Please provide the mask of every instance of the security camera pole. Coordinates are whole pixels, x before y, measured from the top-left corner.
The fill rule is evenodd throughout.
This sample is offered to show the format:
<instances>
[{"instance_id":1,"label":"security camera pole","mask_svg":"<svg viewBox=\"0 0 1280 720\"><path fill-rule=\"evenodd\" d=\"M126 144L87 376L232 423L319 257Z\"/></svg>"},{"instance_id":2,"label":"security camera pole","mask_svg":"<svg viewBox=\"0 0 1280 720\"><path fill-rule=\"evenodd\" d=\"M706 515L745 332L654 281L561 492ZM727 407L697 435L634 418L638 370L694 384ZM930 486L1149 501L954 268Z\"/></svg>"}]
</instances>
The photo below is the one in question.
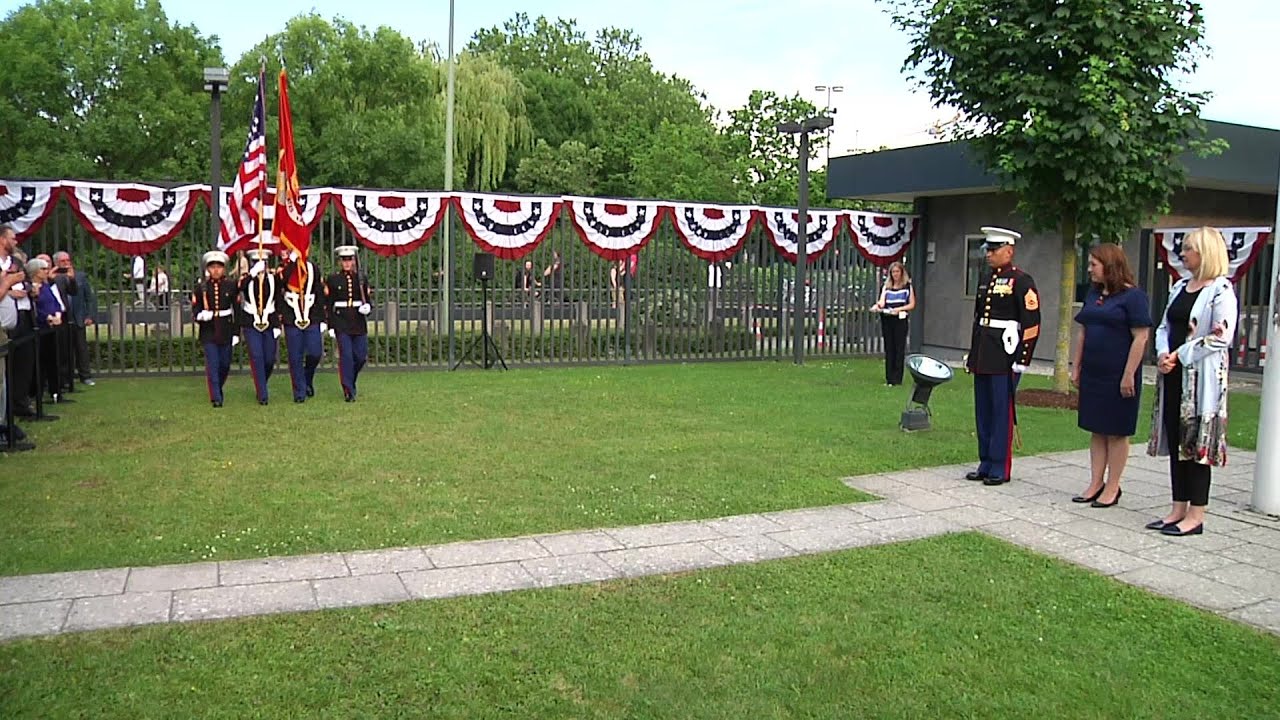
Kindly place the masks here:
<instances>
[{"instance_id":1,"label":"security camera pole","mask_svg":"<svg viewBox=\"0 0 1280 720\"><path fill-rule=\"evenodd\" d=\"M1270 515L1280 515L1280 369L1274 361L1270 367L1264 367L1260 419L1256 445L1257 449L1252 500L1252 508L1256 511ZM1271 274L1272 289L1266 322L1266 341L1274 348L1280 340L1280 240L1276 234L1280 227L1280 202L1278 202L1276 223L1273 227L1273 262Z\"/></svg>"},{"instance_id":2,"label":"security camera pole","mask_svg":"<svg viewBox=\"0 0 1280 720\"><path fill-rule=\"evenodd\" d=\"M799 191L797 221L796 273L793 288L793 352L795 365L803 365L804 331L807 314L807 305L805 301L805 278L807 267L807 234L809 201L808 168L810 150L809 133L826 130L832 126L833 120L828 116L813 116L799 122L780 123L776 128L784 134L800 134L798 159L799 179Z\"/></svg>"}]
</instances>

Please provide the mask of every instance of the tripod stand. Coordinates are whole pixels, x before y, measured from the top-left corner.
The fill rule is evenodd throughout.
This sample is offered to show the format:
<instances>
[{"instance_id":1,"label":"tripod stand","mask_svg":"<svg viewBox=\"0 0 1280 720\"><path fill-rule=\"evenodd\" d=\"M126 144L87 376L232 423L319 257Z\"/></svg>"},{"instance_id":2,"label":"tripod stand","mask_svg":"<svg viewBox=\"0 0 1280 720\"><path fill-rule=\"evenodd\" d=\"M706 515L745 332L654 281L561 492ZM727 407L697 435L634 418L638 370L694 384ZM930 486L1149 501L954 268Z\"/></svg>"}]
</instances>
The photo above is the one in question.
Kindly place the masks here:
<instances>
[{"instance_id":1,"label":"tripod stand","mask_svg":"<svg viewBox=\"0 0 1280 720\"><path fill-rule=\"evenodd\" d=\"M497 363L501 365L503 370L507 370L508 368L500 353L500 352L489 331L490 320L489 313L488 290L489 279L481 277L480 281L482 289L482 332L480 337L474 338L468 347L455 363L452 370L457 370L464 360L469 359L474 363L480 364L483 369L491 369L495 363L490 359L490 351ZM478 344L479 345L484 359L482 364L478 362L475 356Z\"/></svg>"}]
</instances>

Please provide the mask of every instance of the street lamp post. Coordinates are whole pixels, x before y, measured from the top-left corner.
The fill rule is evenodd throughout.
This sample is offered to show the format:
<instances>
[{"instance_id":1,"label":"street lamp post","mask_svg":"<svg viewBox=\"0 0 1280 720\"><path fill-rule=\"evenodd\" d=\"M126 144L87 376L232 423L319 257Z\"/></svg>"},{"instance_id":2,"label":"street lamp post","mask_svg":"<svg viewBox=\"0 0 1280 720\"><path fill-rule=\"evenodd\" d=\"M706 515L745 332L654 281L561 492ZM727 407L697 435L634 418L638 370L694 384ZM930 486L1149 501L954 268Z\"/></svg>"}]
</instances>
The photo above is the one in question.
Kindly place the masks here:
<instances>
[{"instance_id":1,"label":"street lamp post","mask_svg":"<svg viewBox=\"0 0 1280 720\"><path fill-rule=\"evenodd\" d=\"M798 168L799 172L799 191L797 221L796 275L793 287L793 353L795 365L803 365L804 328L807 312L807 304L805 296L805 285L807 266L807 235L809 196L808 169L810 150L809 133L831 129L834 120L828 116L818 115L799 122L788 122L779 124L777 130L787 134L799 134Z\"/></svg>"},{"instance_id":2,"label":"street lamp post","mask_svg":"<svg viewBox=\"0 0 1280 720\"><path fill-rule=\"evenodd\" d=\"M833 115L837 112L831 105L833 93L843 93L844 87L840 85L815 85L815 91L821 92L826 91L826 101L823 114L829 115ZM830 136L830 128L826 134L826 163L829 164L831 143Z\"/></svg>"},{"instance_id":3,"label":"street lamp post","mask_svg":"<svg viewBox=\"0 0 1280 720\"><path fill-rule=\"evenodd\" d=\"M221 125L221 93L229 86L229 71L225 68L203 68L204 89L211 94L211 231L213 247L217 246L220 228L220 196L221 162L220 137Z\"/></svg>"}]
</instances>

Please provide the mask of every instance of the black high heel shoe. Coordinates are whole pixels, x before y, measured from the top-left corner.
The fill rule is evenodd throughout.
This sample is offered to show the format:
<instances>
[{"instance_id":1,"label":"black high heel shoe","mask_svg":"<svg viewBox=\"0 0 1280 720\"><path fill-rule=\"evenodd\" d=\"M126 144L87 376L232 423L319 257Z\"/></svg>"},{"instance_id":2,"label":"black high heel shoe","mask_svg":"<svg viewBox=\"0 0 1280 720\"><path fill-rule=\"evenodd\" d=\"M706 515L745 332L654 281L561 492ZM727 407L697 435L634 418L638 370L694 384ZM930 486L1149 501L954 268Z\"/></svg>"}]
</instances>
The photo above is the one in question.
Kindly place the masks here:
<instances>
[{"instance_id":1,"label":"black high heel shoe","mask_svg":"<svg viewBox=\"0 0 1280 720\"><path fill-rule=\"evenodd\" d=\"M1106 508L1114 506L1119 502L1123 492L1123 489L1118 490L1115 498L1109 503L1104 503L1096 499L1089 505L1094 508Z\"/></svg>"},{"instance_id":2,"label":"black high heel shoe","mask_svg":"<svg viewBox=\"0 0 1280 720\"><path fill-rule=\"evenodd\" d=\"M1105 489L1105 485L1100 487L1097 492L1090 496L1078 495L1072 497L1071 500L1074 503L1091 503L1097 500Z\"/></svg>"}]
</instances>

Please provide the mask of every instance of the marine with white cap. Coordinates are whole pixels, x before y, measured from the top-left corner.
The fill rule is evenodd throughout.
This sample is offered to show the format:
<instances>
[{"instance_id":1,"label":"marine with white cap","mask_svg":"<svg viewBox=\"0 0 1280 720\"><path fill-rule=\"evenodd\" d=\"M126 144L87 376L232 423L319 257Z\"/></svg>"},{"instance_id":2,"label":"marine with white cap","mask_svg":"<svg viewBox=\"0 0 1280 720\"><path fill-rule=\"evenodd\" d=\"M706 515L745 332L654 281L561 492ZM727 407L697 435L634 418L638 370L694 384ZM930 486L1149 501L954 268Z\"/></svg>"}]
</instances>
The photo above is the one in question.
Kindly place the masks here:
<instances>
[{"instance_id":1,"label":"marine with white cap","mask_svg":"<svg viewBox=\"0 0 1280 720\"><path fill-rule=\"evenodd\" d=\"M193 314L199 328L199 340L204 350L207 386L211 403L215 408L223 406L223 388L229 374L232 346L238 342L235 309L237 291L236 282L226 276L226 267L229 261L228 256L222 251L215 250L204 253L202 260L206 276L197 284L191 299Z\"/></svg>"},{"instance_id":2,"label":"marine with white cap","mask_svg":"<svg viewBox=\"0 0 1280 720\"><path fill-rule=\"evenodd\" d=\"M982 280L977 290L971 343L965 368L974 375L975 415L980 464L976 470L967 474L966 479L997 485L1011 481L1013 429L1016 423L1015 394L1020 377L1030 363L1040 330L1040 301L1033 277L1012 264L1016 241L1022 237L1018 232L997 227L986 226L981 228L985 238L984 249L991 271Z\"/></svg>"},{"instance_id":3,"label":"marine with white cap","mask_svg":"<svg viewBox=\"0 0 1280 720\"><path fill-rule=\"evenodd\" d=\"M371 302L372 296L366 277L360 272L356 263L357 248L353 245L336 247L335 252L339 259L339 270L329 275L325 282L328 322L335 337L338 353L340 379L345 401L354 403L357 393L356 380L366 362L368 353L367 318L372 310Z\"/></svg>"},{"instance_id":4,"label":"marine with white cap","mask_svg":"<svg viewBox=\"0 0 1280 720\"><path fill-rule=\"evenodd\" d=\"M253 263L248 272L242 275L239 282L241 325L258 403L267 406L269 399L268 384L276 363L278 352L278 339L281 335L279 311L277 305L277 278L268 265L272 253L264 247L248 251L248 257Z\"/></svg>"},{"instance_id":5,"label":"marine with white cap","mask_svg":"<svg viewBox=\"0 0 1280 720\"><path fill-rule=\"evenodd\" d=\"M302 260L295 252L291 252L282 269L280 277L283 301L280 306L294 402L301 403L314 395L314 375L323 355L323 335L326 331L323 280L315 264L309 260Z\"/></svg>"}]
</instances>

